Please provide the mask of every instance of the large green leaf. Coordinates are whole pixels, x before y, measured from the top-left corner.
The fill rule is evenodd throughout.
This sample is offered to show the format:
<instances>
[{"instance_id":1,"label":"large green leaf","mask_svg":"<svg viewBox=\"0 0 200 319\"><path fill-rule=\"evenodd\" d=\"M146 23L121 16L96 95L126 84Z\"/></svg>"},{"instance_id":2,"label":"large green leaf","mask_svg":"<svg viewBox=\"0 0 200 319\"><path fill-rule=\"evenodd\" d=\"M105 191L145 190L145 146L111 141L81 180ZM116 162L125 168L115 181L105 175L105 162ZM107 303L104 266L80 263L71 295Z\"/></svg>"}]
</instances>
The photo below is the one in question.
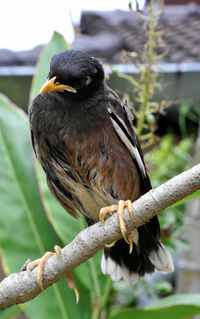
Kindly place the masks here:
<instances>
[{"instance_id":1,"label":"large green leaf","mask_svg":"<svg viewBox=\"0 0 200 319\"><path fill-rule=\"evenodd\" d=\"M161 319L159 318L166 319L185 319L200 314L200 295L192 295L176 295L164 298L160 300L148 308L142 309L134 308L130 308L119 311L115 314L108 317L107 319L128 319L132 318L149 319Z\"/></svg>"},{"instance_id":2,"label":"large green leaf","mask_svg":"<svg viewBox=\"0 0 200 319\"><path fill-rule=\"evenodd\" d=\"M4 264L8 273L18 271L28 257L34 259L39 257L47 250L51 250L55 244L61 245L63 244L55 232L46 215L41 199L35 172L31 145L30 143L28 121L26 114L13 105L4 97L0 94L0 177L0 243ZM78 306L75 303L74 291L70 291L63 280L48 289L33 300L23 305L24 309L30 318L36 319L51 318L62 318L69 319L74 318L74 312L76 318L89 317L89 292L79 283L79 288L82 292L82 297Z\"/></svg>"},{"instance_id":3,"label":"large green leaf","mask_svg":"<svg viewBox=\"0 0 200 319\"><path fill-rule=\"evenodd\" d=\"M4 319L17 318L15 317L20 311L20 307L18 306L13 306L13 307L5 309L5 310L0 312L0 319Z\"/></svg>"},{"instance_id":4,"label":"large green leaf","mask_svg":"<svg viewBox=\"0 0 200 319\"><path fill-rule=\"evenodd\" d=\"M33 79L31 88L30 99L30 103L39 93L40 89L44 83L47 77L49 71L49 67L52 56L62 51L69 49L69 45L66 41L62 35L57 32L54 32L52 38L48 44L44 47L43 51L40 56L39 60L37 64L36 73Z\"/></svg>"},{"instance_id":5,"label":"large green leaf","mask_svg":"<svg viewBox=\"0 0 200 319\"><path fill-rule=\"evenodd\" d=\"M161 319L159 318L166 319L185 319L190 318L196 315L200 314L200 307L187 305L183 306L178 305L170 308L156 309L139 309L135 308L131 309L127 309L119 312L116 315L110 316L106 319L130 319L134 318L147 319Z\"/></svg>"}]
</instances>

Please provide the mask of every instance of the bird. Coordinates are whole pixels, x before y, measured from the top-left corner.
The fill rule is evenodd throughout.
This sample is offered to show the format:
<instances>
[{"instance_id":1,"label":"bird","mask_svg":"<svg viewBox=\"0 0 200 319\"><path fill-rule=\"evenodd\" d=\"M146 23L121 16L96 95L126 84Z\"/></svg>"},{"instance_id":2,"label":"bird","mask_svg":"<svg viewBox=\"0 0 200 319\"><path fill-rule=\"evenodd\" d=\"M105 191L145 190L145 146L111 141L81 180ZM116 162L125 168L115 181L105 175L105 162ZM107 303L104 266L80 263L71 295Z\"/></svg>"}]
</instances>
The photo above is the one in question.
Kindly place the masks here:
<instances>
[{"instance_id":1,"label":"bird","mask_svg":"<svg viewBox=\"0 0 200 319\"><path fill-rule=\"evenodd\" d=\"M172 257L161 241L160 227L157 215L146 223L128 234L123 218L123 210L126 206L132 215L131 203L150 190L151 186L140 145L133 126L134 116L130 109L120 99L116 92L109 88L106 82L103 66L99 60L86 52L70 49L54 55L50 63L50 70L46 81L42 87L39 94L34 100L29 110L29 116L32 144L36 157L44 169L48 186L54 196L69 214L76 218L82 213L89 227L101 219L102 223L110 212L118 214L122 236L118 241L104 248L100 266L103 273L111 276L112 281L124 280L128 284L133 285L146 274L152 274L156 269L164 273L172 273L174 269Z\"/></svg>"}]
</instances>

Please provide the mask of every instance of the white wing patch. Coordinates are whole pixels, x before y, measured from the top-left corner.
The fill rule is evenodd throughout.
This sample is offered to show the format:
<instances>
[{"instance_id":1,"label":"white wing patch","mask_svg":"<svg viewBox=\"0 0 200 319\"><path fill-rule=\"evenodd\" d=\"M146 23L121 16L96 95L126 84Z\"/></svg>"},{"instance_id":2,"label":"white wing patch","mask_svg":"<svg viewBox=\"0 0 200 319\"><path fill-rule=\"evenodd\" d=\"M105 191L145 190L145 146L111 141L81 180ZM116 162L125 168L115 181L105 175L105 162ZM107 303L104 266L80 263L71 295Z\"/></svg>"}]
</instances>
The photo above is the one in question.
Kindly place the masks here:
<instances>
[{"instance_id":1,"label":"white wing patch","mask_svg":"<svg viewBox=\"0 0 200 319\"><path fill-rule=\"evenodd\" d=\"M120 118L115 114L113 115L117 118L117 122L112 116L113 112L112 111L109 107L108 109L108 113L109 112L112 123L116 131L120 138L129 150L134 159L136 160L141 171L144 176L146 177L147 174L146 171L145 167L139 152L136 146L133 145L128 138L120 126L123 126L123 127L127 134L128 135L130 136L128 132L128 130L123 120ZM118 122L121 124L121 125L118 124Z\"/></svg>"}]
</instances>

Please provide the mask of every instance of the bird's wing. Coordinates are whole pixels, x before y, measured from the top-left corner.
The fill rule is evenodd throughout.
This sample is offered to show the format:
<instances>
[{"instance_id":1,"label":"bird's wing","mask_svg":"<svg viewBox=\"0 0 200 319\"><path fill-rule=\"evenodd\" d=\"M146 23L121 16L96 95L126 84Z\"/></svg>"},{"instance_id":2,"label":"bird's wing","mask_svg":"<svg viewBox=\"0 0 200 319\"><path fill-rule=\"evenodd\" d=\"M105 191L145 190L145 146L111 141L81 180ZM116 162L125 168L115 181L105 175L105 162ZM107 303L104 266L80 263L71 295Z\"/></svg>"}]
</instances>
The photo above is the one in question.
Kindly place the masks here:
<instances>
[{"instance_id":1,"label":"bird's wing","mask_svg":"<svg viewBox=\"0 0 200 319\"><path fill-rule=\"evenodd\" d=\"M80 206L81 204L78 199L74 190L74 185L76 185L78 181L77 180L78 177L74 175L71 171L68 163L65 156L56 146L49 143L48 141L48 137L44 139L37 139L32 130L31 131L31 136L33 148L35 153L36 157L42 166L46 174L47 183L51 192L58 200L66 210L70 214L76 218L78 217L77 206ZM42 147L40 145L42 142Z\"/></svg>"},{"instance_id":2,"label":"bird's wing","mask_svg":"<svg viewBox=\"0 0 200 319\"><path fill-rule=\"evenodd\" d=\"M143 158L142 150L141 150L138 139L135 132L133 128L133 123L134 117L132 113L125 104L123 104L116 93L109 88L109 95L108 112L113 125L119 137L131 154L136 166L141 179L140 184L140 189L142 194L148 192L152 187L147 172ZM155 215L150 221L150 222L140 228L140 232L144 233L142 236L144 240L147 233L152 236L152 241L156 243L156 238L160 238L160 229L158 219Z\"/></svg>"},{"instance_id":3,"label":"bird's wing","mask_svg":"<svg viewBox=\"0 0 200 319\"><path fill-rule=\"evenodd\" d=\"M116 93L110 89L108 90L109 101L107 109L114 128L115 128L116 132L131 154L137 167L137 168L142 180L144 189L144 193L151 189L151 184L148 176L143 158L142 150L141 150L139 142L135 132L133 128L134 115L132 113L125 104L123 104Z\"/></svg>"}]
</instances>

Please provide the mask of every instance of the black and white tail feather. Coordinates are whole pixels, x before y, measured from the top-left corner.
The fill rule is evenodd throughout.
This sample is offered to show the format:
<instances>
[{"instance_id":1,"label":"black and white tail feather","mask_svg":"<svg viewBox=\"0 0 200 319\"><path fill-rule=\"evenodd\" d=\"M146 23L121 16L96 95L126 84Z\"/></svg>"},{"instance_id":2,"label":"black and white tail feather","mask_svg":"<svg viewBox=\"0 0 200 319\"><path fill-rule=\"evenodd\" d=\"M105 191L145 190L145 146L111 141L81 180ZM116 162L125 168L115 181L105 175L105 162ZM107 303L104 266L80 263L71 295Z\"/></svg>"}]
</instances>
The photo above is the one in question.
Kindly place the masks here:
<instances>
[{"instance_id":1,"label":"black and white tail feather","mask_svg":"<svg viewBox=\"0 0 200 319\"><path fill-rule=\"evenodd\" d=\"M173 272L174 268L172 257L161 242L160 237L160 228L157 216L155 216L146 224L133 231L133 250L131 254L129 252L129 247L123 239L119 240L113 247L104 249L104 251L101 262L101 268L103 273L111 276L112 280L117 281L121 279L124 279L126 283L133 285L142 277L146 274L150 274L154 272L155 268L163 273L168 273ZM151 189L151 185L143 159L143 157L138 140L131 123L134 119L133 115L127 107L122 104L115 92L110 91L110 98L108 112L113 125L119 137L126 146L131 154L140 174L143 194L147 192Z\"/></svg>"}]
</instances>

